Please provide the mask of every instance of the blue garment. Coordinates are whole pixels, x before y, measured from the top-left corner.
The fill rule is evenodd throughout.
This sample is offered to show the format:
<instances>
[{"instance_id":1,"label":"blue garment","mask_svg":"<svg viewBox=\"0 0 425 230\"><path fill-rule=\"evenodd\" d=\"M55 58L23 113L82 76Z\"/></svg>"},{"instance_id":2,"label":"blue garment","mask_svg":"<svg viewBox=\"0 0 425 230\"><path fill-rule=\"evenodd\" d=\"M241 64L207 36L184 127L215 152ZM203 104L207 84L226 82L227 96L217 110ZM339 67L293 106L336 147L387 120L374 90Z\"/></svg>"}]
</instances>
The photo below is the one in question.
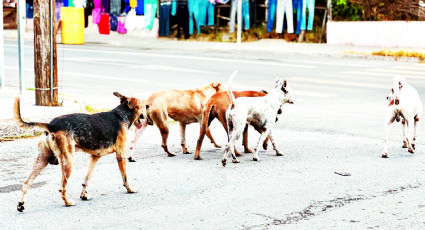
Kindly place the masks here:
<instances>
[{"instance_id":1,"label":"blue garment","mask_svg":"<svg viewBox=\"0 0 425 230\"><path fill-rule=\"evenodd\" d=\"M303 0L302 17L301 26L301 30L305 30L306 28L306 18L307 20L306 13L306 8L308 8L309 13L308 17L308 21L307 30L312 30L313 26L314 17L315 1L316 0Z\"/></svg>"},{"instance_id":2,"label":"blue garment","mask_svg":"<svg viewBox=\"0 0 425 230\"><path fill-rule=\"evenodd\" d=\"M157 1L152 0L146 1L148 0L144 1L144 13L145 19L144 26L145 24L145 29L151 30L153 28L154 20L155 18L158 5L157 6Z\"/></svg>"},{"instance_id":3,"label":"blue garment","mask_svg":"<svg viewBox=\"0 0 425 230\"><path fill-rule=\"evenodd\" d=\"M171 9L171 3L169 2L165 3L161 3L160 6L159 28L159 36L169 36L169 17Z\"/></svg>"},{"instance_id":4,"label":"blue garment","mask_svg":"<svg viewBox=\"0 0 425 230\"><path fill-rule=\"evenodd\" d=\"M268 11L267 28L267 32L272 32L273 28L274 20L275 22L276 10L277 0L269 0L268 3ZM301 1L303 0L299 0Z\"/></svg>"},{"instance_id":5,"label":"blue garment","mask_svg":"<svg viewBox=\"0 0 425 230\"><path fill-rule=\"evenodd\" d=\"M177 1L175 0L172 1L171 14L172 16L176 16L177 10Z\"/></svg>"},{"instance_id":6,"label":"blue garment","mask_svg":"<svg viewBox=\"0 0 425 230\"><path fill-rule=\"evenodd\" d=\"M145 14L144 9L144 0L137 0L137 6L135 7L136 13L136 15L143 15Z\"/></svg>"},{"instance_id":7,"label":"blue garment","mask_svg":"<svg viewBox=\"0 0 425 230\"><path fill-rule=\"evenodd\" d=\"M200 34L200 25L199 20L200 2L202 1L196 0L188 0L189 21L189 34L192 35L193 33L194 22L196 23L195 26L196 24L197 33Z\"/></svg>"},{"instance_id":8,"label":"blue garment","mask_svg":"<svg viewBox=\"0 0 425 230\"><path fill-rule=\"evenodd\" d=\"M296 29L296 34L300 34L302 17L303 1L304 0L293 0L293 7L297 14L296 19L297 24Z\"/></svg>"},{"instance_id":9,"label":"blue garment","mask_svg":"<svg viewBox=\"0 0 425 230\"><path fill-rule=\"evenodd\" d=\"M200 1L199 22L200 26L205 26L207 21L207 15L208 17L208 25L210 26L214 25L214 4L212 3L208 0L200 0Z\"/></svg>"}]
</instances>

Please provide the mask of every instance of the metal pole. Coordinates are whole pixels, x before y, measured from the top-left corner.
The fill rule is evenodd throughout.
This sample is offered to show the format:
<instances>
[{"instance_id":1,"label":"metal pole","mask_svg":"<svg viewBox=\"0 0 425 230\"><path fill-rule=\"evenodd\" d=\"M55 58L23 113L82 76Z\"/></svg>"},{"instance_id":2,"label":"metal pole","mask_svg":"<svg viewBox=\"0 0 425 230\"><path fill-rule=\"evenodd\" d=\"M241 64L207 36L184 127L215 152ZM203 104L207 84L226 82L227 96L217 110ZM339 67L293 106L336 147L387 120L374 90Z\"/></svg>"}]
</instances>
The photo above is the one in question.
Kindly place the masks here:
<instances>
[{"instance_id":1,"label":"metal pole","mask_svg":"<svg viewBox=\"0 0 425 230\"><path fill-rule=\"evenodd\" d=\"M49 8L50 22L50 101L53 101L53 77L54 73L53 62L54 57L53 42L54 35L53 37L54 24L53 19L54 18L53 11L53 0L50 0Z\"/></svg>"},{"instance_id":2,"label":"metal pole","mask_svg":"<svg viewBox=\"0 0 425 230\"><path fill-rule=\"evenodd\" d=\"M4 74L4 42L3 19L3 14L0 18L0 56L0 88L4 88L4 83L5 79ZM3 12L3 3L1 3L0 6L0 12Z\"/></svg>"},{"instance_id":3,"label":"metal pole","mask_svg":"<svg viewBox=\"0 0 425 230\"><path fill-rule=\"evenodd\" d=\"M17 3L18 30L18 40L19 60L19 83L20 93L22 93L24 88L24 58L23 60L24 54L24 40L23 35L24 37L25 21L24 23L25 17L25 13L24 9L26 8L25 5L25 1L23 0L18 0Z\"/></svg>"},{"instance_id":4,"label":"metal pole","mask_svg":"<svg viewBox=\"0 0 425 230\"><path fill-rule=\"evenodd\" d=\"M237 2L237 8L238 6L237 11L238 11L237 14L237 21L238 19L237 28L237 43L240 44L241 44L241 40L242 24L242 0L237 0L238 4Z\"/></svg>"}]
</instances>

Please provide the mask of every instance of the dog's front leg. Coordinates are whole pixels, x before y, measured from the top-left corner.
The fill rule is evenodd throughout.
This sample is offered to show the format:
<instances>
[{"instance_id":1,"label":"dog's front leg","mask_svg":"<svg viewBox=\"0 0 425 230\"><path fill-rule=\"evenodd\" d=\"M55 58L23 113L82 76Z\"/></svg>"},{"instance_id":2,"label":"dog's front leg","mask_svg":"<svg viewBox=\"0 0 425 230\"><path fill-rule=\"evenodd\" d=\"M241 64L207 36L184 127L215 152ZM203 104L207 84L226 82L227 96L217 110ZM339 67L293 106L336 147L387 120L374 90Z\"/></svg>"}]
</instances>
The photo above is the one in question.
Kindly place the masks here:
<instances>
[{"instance_id":1,"label":"dog's front leg","mask_svg":"<svg viewBox=\"0 0 425 230\"><path fill-rule=\"evenodd\" d=\"M85 180L83 184L82 183L83 189L81 193L80 198L83 200L89 200L90 198L87 194L87 188L89 179L90 181L91 175L96 164L100 157L100 156L91 155L88 169L87 174L85 178Z\"/></svg>"},{"instance_id":2,"label":"dog's front leg","mask_svg":"<svg viewBox=\"0 0 425 230\"><path fill-rule=\"evenodd\" d=\"M254 161L258 161L260 160L258 154L258 153L260 146L265 140L269 135L270 131L270 129L266 129L262 134L261 132L261 135L259 139L253 154L253 159Z\"/></svg>"},{"instance_id":3,"label":"dog's front leg","mask_svg":"<svg viewBox=\"0 0 425 230\"><path fill-rule=\"evenodd\" d=\"M133 154L135 147L141 136L145 130L147 126L147 121L144 121L141 127L139 128L136 127L134 137L132 141L130 143L130 151L127 159L128 159L129 162L136 162L135 158L134 158Z\"/></svg>"},{"instance_id":4,"label":"dog's front leg","mask_svg":"<svg viewBox=\"0 0 425 230\"><path fill-rule=\"evenodd\" d=\"M186 145L185 136L186 124L182 123L180 123L180 130L181 142L182 150L184 154L189 154L191 153L187 150Z\"/></svg>"},{"instance_id":5,"label":"dog's front leg","mask_svg":"<svg viewBox=\"0 0 425 230\"><path fill-rule=\"evenodd\" d=\"M36 159L33 166L32 170L28 177L24 182L22 188L22 194L21 198L18 203L17 209L19 212L23 212L25 208L26 196L26 195L32 184L34 180L42 171L48 164L48 158L50 154L51 154L49 149L45 144L44 142L40 141L39 146L39 154Z\"/></svg>"},{"instance_id":6,"label":"dog's front leg","mask_svg":"<svg viewBox=\"0 0 425 230\"><path fill-rule=\"evenodd\" d=\"M131 189L128 183L126 169L126 163L127 159L123 156L125 156L125 153L119 152L117 150L116 155L117 160L119 168L119 169L121 173L123 181L123 185L127 190L128 193L135 193L138 191L136 190Z\"/></svg>"}]
</instances>

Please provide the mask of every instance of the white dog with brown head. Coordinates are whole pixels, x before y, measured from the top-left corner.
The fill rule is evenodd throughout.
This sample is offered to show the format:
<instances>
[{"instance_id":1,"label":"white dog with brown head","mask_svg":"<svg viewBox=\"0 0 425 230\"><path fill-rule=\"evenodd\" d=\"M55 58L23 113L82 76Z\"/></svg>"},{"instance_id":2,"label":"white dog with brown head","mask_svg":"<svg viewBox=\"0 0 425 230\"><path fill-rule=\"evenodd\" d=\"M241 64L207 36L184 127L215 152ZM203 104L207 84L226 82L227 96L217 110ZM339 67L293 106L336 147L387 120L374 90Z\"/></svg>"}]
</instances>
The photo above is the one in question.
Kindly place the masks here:
<instances>
[{"instance_id":1,"label":"white dog with brown head","mask_svg":"<svg viewBox=\"0 0 425 230\"><path fill-rule=\"evenodd\" d=\"M393 79L393 86L390 94L387 98L390 102L387 108L386 114L385 125L385 137L382 155L383 158L387 158L388 156L389 127L395 121L393 120L399 121L401 120L403 127L403 147L408 149L409 152L413 154L415 150L417 125L422 115L423 106L419 95L414 87L407 83L405 77L398 76Z\"/></svg>"}]
</instances>

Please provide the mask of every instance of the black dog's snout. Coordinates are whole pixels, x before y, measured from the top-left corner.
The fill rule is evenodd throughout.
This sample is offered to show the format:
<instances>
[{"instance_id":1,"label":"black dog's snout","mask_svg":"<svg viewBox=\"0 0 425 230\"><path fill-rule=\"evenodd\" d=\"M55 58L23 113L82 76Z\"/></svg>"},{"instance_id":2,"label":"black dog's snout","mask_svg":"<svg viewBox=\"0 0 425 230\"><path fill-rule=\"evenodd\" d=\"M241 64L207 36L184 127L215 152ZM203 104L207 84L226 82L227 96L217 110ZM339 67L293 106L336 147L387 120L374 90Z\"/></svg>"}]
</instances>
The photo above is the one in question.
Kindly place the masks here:
<instances>
[{"instance_id":1,"label":"black dog's snout","mask_svg":"<svg viewBox=\"0 0 425 230\"><path fill-rule=\"evenodd\" d=\"M399 99L395 99L394 101L395 105L399 105Z\"/></svg>"},{"instance_id":2,"label":"black dog's snout","mask_svg":"<svg viewBox=\"0 0 425 230\"><path fill-rule=\"evenodd\" d=\"M387 95L386 100L389 100L389 96L388 97Z\"/></svg>"},{"instance_id":3,"label":"black dog's snout","mask_svg":"<svg viewBox=\"0 0 425 230\"><path fill-rule=\"evenodd\" d=\"M144 119L144 115L142 113L139 117L140 119Z\"/></svg>"}]
</instances>

